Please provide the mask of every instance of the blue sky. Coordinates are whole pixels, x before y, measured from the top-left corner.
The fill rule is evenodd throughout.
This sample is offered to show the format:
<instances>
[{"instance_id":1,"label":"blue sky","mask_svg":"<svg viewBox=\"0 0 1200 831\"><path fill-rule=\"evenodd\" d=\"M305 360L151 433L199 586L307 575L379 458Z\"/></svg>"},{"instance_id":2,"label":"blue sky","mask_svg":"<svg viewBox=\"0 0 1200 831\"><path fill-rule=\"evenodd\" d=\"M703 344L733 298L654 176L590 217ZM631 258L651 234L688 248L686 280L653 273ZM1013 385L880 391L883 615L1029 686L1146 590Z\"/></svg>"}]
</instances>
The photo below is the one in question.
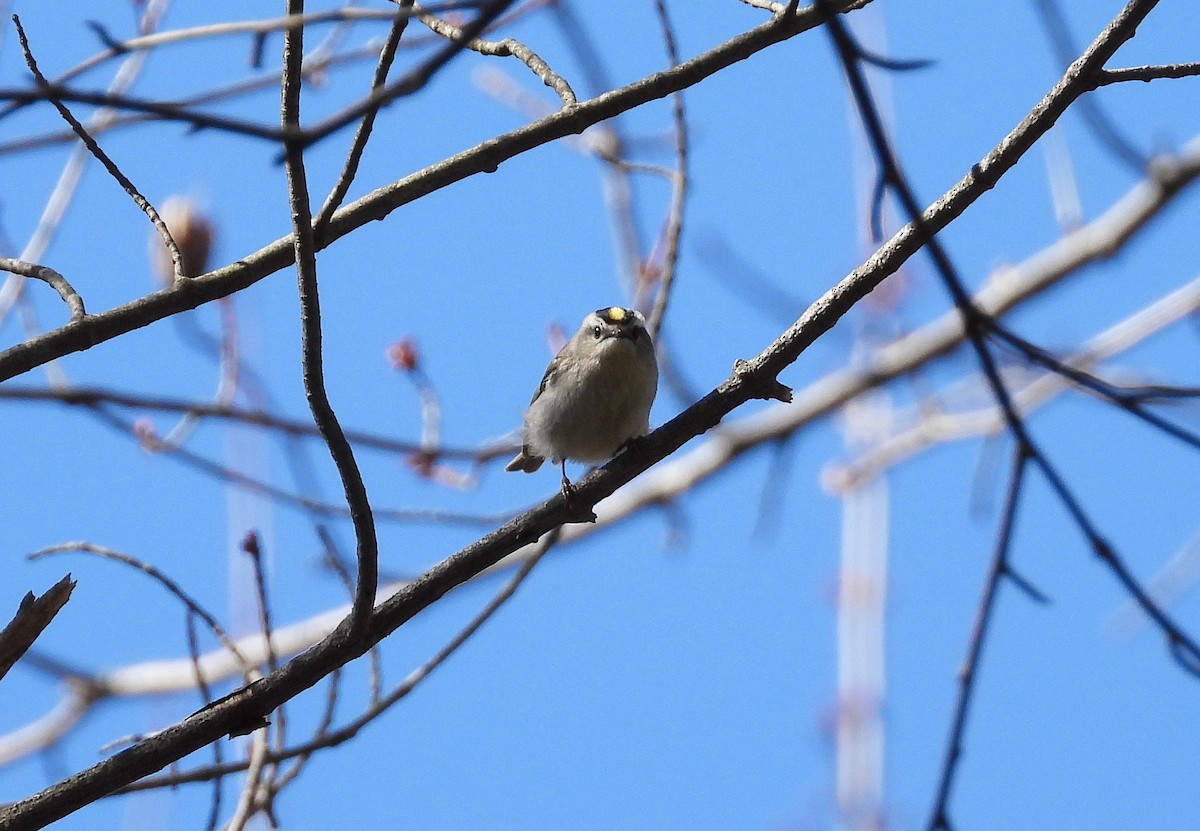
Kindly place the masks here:
<instances>
[{"instance_id":1,"label":"blue sky","mask_svg":"<svg viewBox=\"0 0 1200 831\"><path fill-rule=\"evenodd\" d=\"M812 427L784 448L748 455L666 511L652 510L552 554L484 628L414 693L345 746L319 754L277 807L285 828L339 828L351 814L362 824L438 829L684 828L813 829L835 825L832 720L836 714L835 605L842 504L819 486L821 470L846 455L837 418ZM512 431L550 355L545 332L600 306L626 302L595 161L558 141L394 212L325 250L319 259L330 397L345 426L415 439L420 429L418 399L385 357L397 338L414 337L442 404L444 441L469 447ZM1005 588L988 646L951 809L958 828L1192 829L1200 819L1198 689L1147 626L1130 635L1111 622L1127 600L1036 475L1030 478L1016 537L1015 563L1053 602L1045 607ZM0 414L4 442L0 614L71 570L80 585L40 643L47 653L92 670L185 654L184 620L178 604L136 572L74 554L27 564L24 554L63 541L86 539L154 562L240 632L251 631L244 566L232 550L249 527L263 535L276 620L290 623L343 602L341 586L317 566L321 547L303 514L255 499L153 453L76 409L4 401ZM690 384L706 392L861 261L852 114L827 36L814 31L752 57L687 92L693 170L678 281L665 334ZM967 637L995 533L1008 445L967 441L939 447L889 471L884 807L888 828L923 829L930 810ZM934 67L890 78L896 147L923 204L934 200L1017 123L1059 76L1032 3L877 1L870 13L892 56L934 58ZM1195 534L1196 454L1095 401L1069 395L1032 417L1031 429L1135 572L1148 579ZM160 124L108 133L101 142L153 202L185 190L201 199L219 227L216 263L235 261L289 231L285 182L272 145ZM1049 348L1067 350L1198 273L1197 195L1187 193L1113 259L1091 267L1010 316L1017 331ZM527 120L479 87L479 69L497 70L549 107L555 99L514 62L464 55L423 92L383 111L352 198ZM95 311L151 291L144 217L94 164L44 261L71 279ZM1042 148L1036 148L942 236L966 282L978 289L998 265L1019 261L1058 239ZM61 362L72 382L165 396L211 398L217 371L167 320ZM0 801L16 800L98 760L104 743L174 722L199 706L195 695L102 705L57 749L0 771ZM281 271L235 298L241 347L283 413L303 418L294 275ZM549 468L526 478L492 469L467 493L416 479L393 454L359 453L372 504L488 513L520 509L553 494L559 480ZM946 311L949 302L925 259L910 260L901 305L882 314L856 310L780 377L796 389L847 363L857 332L908 330ZM1106 89L1096 98L1141 149L1170 153L1200 131L1200 80L1188 79ZM126 5L15 4L46 73L57 74L98 50L86 17L127 36L133 19ZM133 93L172 98L245 76L248 40L233 38L165 49L152 56ZM618 17L599 3L576 4L617 85L664 67L652 3L632 4ZM384 643L385 681L395 683L437 649L502 585L495 576L459 590ZM59 824L60 828L202 828L210 791L195 787L95 804ZM55 148L1 158L0 222L15 254L31 232L65 157ZM1099 215L1139 178L1105 152L1075 113L1053 131L1074 162L1084 220ZM380 523L381 568L414 574L481 535L482 528ZM1200 10L1163 3L1111 65L1195 61ZM187 446L292 488L284 445L252 431L204 422ZM682 54L692 56L761 21L763 13L729 0L672 5ZM1168 383L1195 384L1196 328L1184 323L1133 349L1118 365ZM56 683L19 666L0 685L0 734L44 712L56 698ZM621 119L642 161L671 165L669 103L655 102ZM363 91L371 66L361 63L307 93L305 120L317 119ZM557 28L535 15L511 31L574 81L580 74ZM888 390L895 404L975 371L969 356L959 353ZM797 300L765 312L736 296L746 272L711 254L717 245ZM218 3L172 7L166 27L280 13L276 6ZM646 240L658 233L670 193L659 178L637 178L638 222ZM341 133L308 153L313 193L321 197L337 174L348 136ZM1067 10L1079 49L1118 11L1108 0ZM327 455L312 442L305 493L336 501L340 489ZM59 126L48 106L0 121L0 141ZM18 86L27 76L9 26L0 42L0 87ZM274 123L278 94L269 89L221 111ZM338 718L353 718L365 699L366 670L356 664L347 674ZM288 710L296 740L315 722L324 694L318 687ZM58 298L29 286L43 328L66 320ZM1171 608L1185 628L1200 633L1200 600L1193 590ZM777 521L756 534L762 490L779 487ZM651 420L661 424L684 406L663 388ZM192 315L194 326L216 331L215 307ZM112 64L79 82L88 89L106 84ZM5 347L22 337L12 319L0 332ZM165 434L171 417L145 414ZM348 523L332 528L349 551ZM381 30L362 24L347 43ZM10 383L43 383L36 372Z\"/></svg>"}]
</instances>

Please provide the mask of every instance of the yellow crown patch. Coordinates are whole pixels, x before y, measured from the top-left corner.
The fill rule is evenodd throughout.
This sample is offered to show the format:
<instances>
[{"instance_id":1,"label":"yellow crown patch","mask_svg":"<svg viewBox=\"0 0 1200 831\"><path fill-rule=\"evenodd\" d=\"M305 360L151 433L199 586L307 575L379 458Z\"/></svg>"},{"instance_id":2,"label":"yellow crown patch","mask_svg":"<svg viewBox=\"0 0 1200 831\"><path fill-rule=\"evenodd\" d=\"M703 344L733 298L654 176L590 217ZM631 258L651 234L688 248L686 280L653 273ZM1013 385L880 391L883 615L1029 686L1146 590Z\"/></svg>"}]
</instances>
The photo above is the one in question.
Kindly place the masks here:
<instances>
[{"instance_id":1,"label":"yellow crown patch","mask_svg":"<svg viewBox=\"0 0 1200 831\"><path fill-rule=\"evenodd\" d=\"M606 310L605 316L612 322L617 323L623 322L627 316L625 309L618 307L612 307Z\"/></svg>"}]
</instances>

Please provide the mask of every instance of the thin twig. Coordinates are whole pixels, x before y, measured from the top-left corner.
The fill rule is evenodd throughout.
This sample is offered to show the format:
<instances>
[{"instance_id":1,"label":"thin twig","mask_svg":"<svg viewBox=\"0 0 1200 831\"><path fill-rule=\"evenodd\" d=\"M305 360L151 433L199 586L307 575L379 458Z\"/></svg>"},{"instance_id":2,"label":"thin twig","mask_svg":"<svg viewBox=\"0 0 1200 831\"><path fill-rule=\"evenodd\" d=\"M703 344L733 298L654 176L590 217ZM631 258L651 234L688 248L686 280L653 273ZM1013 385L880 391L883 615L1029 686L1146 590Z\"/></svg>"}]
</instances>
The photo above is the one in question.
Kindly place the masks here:
<instances>
[{"instance_id":1,"label":"thin twig","mask_svg":"<svg viewBox=\"0 0 1200 831\"><path fill-rule=\"evenodd\" d=\"M336 209L340 207L357 173L363 153L372 131L378 108L373 108L364 113L353 138L342 171L317 216L315 226L319 230L326 225ZM371 86L373 91L384 85L412 13L411 7L414 0L399 0L392 26L378 59Z\"/></svg>"},{"instance_id":2,"label":"thin twig","mask_svg":"<svg viewBox=\"0 0 1200 831\"><path fill-rule=\"evenodd\" d=\"M183 258L169 230L156 210L100 147L84 127L57 98L51 96L50 101L93 155L122 186L141 210L145 213L161 236L165 245L170 251L177 281L183 279ZM49 83L39 69L18 15L13 14L12 19L15 25L27 65L40 88L49 88Z\"/></svg>"},{"instance_id":3,"label":"thin twig","mask_svg":"<svg viewBox=\"0 0 1200 831\"><path fill-rule=\"evenodd\" d=\"M206 705L213 699L211 689L201 668L197 628L196 623L196 615L189 610L186 619L186 624L188 653L193 667L196 687L200 694L202 703ZM223 796L223 777L217 776L212 781L212 790L209 815L205 827L207 831L214 831L219 820ZM221 742L212 742L213 766L220 767L224 762Z\"/></svg>"},{"instance_id":4,"label":"thin twig","mask_svg":"<svg viewBox=\"0 0 1200 831\"><path fill-rule=\"evenodd\" d=\"M515 57L522 61L545 85L555 91L565 108L577 104L577 98L568 82L552 70L546 62L524 44L510 37L499 41L488 41L475 37L467 38L463 29L438 17L419 4L413 4L413 9L419 20L435 33L482 55L504 57Z\"/></svg>"},{"instance_id":5,"label":"thin twig","mask_svg":"<svg viewBox=\"0 0 1200 831\"><path fill-rule=\"evenodd\" d=\"M958 673L959 689L946 750L943 758L932 816L927 826L930 831L952 831L947 808L963 747L963 741L970 704L976 688L979 667L987 637L990 631L997 598L1002 579L1010 573L1009 557L1024 477L1030 458L1023 449L1017 451L1011 472L993 555L975 617L965 659Z\"/></svg>"},{"instance_id":6,"label":"thin twig","mask_svg":"<svg viewBox=\"0 0 1200 831\"><path fill-rule=\"evenodd\" d=\"M172 102L140 98L111 92L90 92L47 83L40 83L36 89L14 88L0 88L0 100L9 101L16 105L24 105L46 100L60 107L63 101L118 109L153 116L160 120L180 122L198 129L211 129L236 135L278 142L287 136L279 128L250 121L190 109L182 102ZM27 140L22 140L18 147L23 150L28 148Z\"/></svg>"},{"instance_id":7,"label":"thin twig","mask_svg":"<svg viewBox=\"0 0 1200 831\"><path fill-rule=\"evenodd\" d=\"M1111 84L1133 81L1147 82L1158 79L1177 79L1200 76L1200 62L1158 65L1147 65L1099 71L1094 77L1093 82L1094 89Z\"/></svg>"},{"instance_id":8,"label":"thin twig","mask_svg":"<svg viewBox=\"0 0 1200 831\"><path fill-rule=\"evenodd\" d=\"M35 560L56 554L73 552L90 554L127 565L148 575L182 603L188 611L201 619L222 645L239 663L247 681L260 677L257 669L243 655L233 640L211 613L184 591L180 585L152 564L144 562L132 556L116 550L84 541L75 541L45 547L28 555L28 559Z\"/></svg>"},{"instance_id":9,"label":"thin twig","mask_svg":"<svg viewBox=\"0 0 1200 831\"><path fill-rule=\"evenodd\" d=\"M241 549L251 560L259 629L267 648L267 668L270 673L276 671L280 661L274 649L271 634L273 630L270 602L259 534L252 530L246 533L241 542ZM285 706L280 706L274 713L271 724L263 735L264 744L272 733L276 752L286 746L287 715ZM260 776L265 779L257 790L266 800L266 811L271 812L270 798L277 790L275 782L277 767L269 764L265 766Z\"/></svg>"},{"instance_id":10,"label":"thin twig","mask_svg":"<svg viewBox=\"0 0 1200 831\"><path fill-rule=\"evenodd\" d=\"M64 389L7 384L0 387L0 399L18 401L40 401L88 407L98 404L110 404L125 408L180 413L201 417L223 419L257 426L291 436L320 437L319 429L309 421L288 419L263 409L249 409L223 403L211 403L131 393L96 387L75 386ZM497 442L475 448L438 446L437 458L486 462L510 455L520 447L514 442ZM375 433L347 430L346 435L350 442L363 447L402 454L425 452L428 448L423 441L399 440Z\"/></svg>"},{"instance_id":11,"label":"thin twig","mask_svg":"<svg viewBox=\"0 0 1200 831\"><path fill-rule=\"evenodd\" d=\"M0 256L0 270L45 282L54 289L69 308L71 322L80 320L87 315L82 298L64 277L56 271L48 267Z\"/></svg>"},{"instance_id":12,"label":"thin twig","mask_svg":"<svg viewBox=\"0 0 1200 831\"><path fill-rule=\"evenodd\" d=\"M1200 449L1200 435L1171 422L1146 408L1144 395L1138 389L1133 396L1126 396L1121 388L1104 380L1085 370L1052 355L1046 350L1017 335L1006 327L996 324L990 328L996 337L1011 345L1030 360L1063 377L1082 388L1096 394L1113 405L1133 415L1145 423L1199 451Z\"/></svg>"},{"instance_id":13,"label":"thin twig","mask_svg":"<svg viewBox=\"0 0 1200 831\"><path fill-rule=\"evenodd\" d=\"M98 419L124 434L137 439L147 451L159 453L217 479L232 482L284 505L288 505L318 516L337 517L353 517L350 506L315 499L303 493L292 492L212 460L181 446L172 447L165 444L151 431L140 429L141 425L116 416L103 407L93 405L93 411ZM376 508L372 510L376 519L403 522L411 521L455 524L490 527L512 516L512 511L484 515L437 509L411 508Z\"/></svg>"},{"instance_id":14,"label":"thin twig","mask_svg":"<svg viewBox=\"0 0 1200 831\"><path fill-rule=\"evenodd\" d=\"M672 196L665 229L665 247L661 269L658 279L658 290L647 324L648 330L653 338L657 338L664 320L671 294L678 264L686 198L688 193L689 175L688 159L689 155L689 142L686 112L682 92L675 92L672 97L675 142L676 166L672 180ZM675 35L665 0L654 0L671 68L678 66L680 61Z\"/></svg>"}]
</instances>

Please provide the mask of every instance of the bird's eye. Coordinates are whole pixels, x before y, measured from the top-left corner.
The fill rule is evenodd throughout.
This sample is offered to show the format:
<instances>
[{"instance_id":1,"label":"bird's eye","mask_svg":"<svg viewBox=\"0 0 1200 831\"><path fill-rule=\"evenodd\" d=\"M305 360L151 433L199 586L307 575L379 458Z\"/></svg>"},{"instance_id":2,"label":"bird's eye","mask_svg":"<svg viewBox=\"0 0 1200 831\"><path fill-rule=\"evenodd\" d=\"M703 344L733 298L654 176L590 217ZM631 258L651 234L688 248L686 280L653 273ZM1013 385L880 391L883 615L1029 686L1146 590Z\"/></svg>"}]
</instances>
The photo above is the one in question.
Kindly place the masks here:
<instances>
[{"instance_id":1,"label":"bird's eye","mask_svg":"<svg viewBox=\"0 0 1200 831\"><path fill-rule=\"evenodd\" d=\"M602 327L598 325L595 325L592 330L594 336L598 339L601 337L602 331Z\"/></svg>"}]
</instances>

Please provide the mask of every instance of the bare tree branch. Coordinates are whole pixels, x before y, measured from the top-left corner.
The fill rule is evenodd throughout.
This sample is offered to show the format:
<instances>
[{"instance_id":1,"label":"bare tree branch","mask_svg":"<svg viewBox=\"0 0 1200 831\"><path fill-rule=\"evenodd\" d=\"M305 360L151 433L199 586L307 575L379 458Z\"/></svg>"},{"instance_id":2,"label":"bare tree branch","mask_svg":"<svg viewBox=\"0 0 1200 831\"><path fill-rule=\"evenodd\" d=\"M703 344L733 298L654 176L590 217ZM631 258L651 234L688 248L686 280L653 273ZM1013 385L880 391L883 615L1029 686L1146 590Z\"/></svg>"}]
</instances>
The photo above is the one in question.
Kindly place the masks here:
<instances>
[{"instance_id":1,"label":"bare tree branch","mask_svg":"<svg viewBox=\"0 0 1200 831\"><path fill-rule=\"evenodd\" d=\"M357 173L361 158L372 131L379 108L374 108L365 112L356 131L342 171L315 220L315 226L319 229L325 225L344 199ZM400 0L389 35L381 51L372 80L372 91L384 85L412 13L412 0Z\"/></svg>"},{"instance_id":2,"label":"bare tree branch","mask_svg":"<svg viewBox=\"0 0 1200 831\"><path fill-rule=\"evenodd\" d=\"M16 662L24 655L69 599L76 584L68 574L39 597L30 592L23 598L13 619L0 633L0 681Z\"/></svg>"},{"instance_id":3,"label":"bare tree branch","mask_svg":"<svg viewBox=\"0 0 1200 831\"><path fill-rule=\"evenodd\" d=\"M898 199L924 239L925 246L964 323L966 334L1009 430L1019 449L1041 472L1091 548L1165 635L1170 652L1182 668L1200 677L1200 643L1187 633L1150 597L1092 520L1067 482L1032 437L1016 407L986 337L991 334L1021 346L1027 354L1051 366L1040 349L1020 339L983 314L974 304L934 229L926 227L914 193L886 137L876 105L862 75L860 60L840 18L827 12L827 28L836 47L881 170L881 176ZM1091 62L1100 55L1106 56L1130 38L1158 0L1131 0L1085 53L1067 71L1092 71ZM1191 438L1200 448L1200 438L1185 436L1155 416L1114 398L1114 403L1180 438ZM1064 371L1056 362L1051 368Z\"/></svg>"},{"instance_id":4,"label":"bare tree branch","mask_svg":"<svg viewBox=\"0 0 1200 831\"><path fill-rule=\"evenodd\" d=\"M173 237L157 211L139 191L131 181L104 152L83 126L58 99L51 97L51 102L89 150L126 191L141 210L145 213L161 236L164 244L171 253L171 258L175 268L176 281L184 278L183 258ZM18 15L13 15L12 19L15 24L27 65L35 77L38 86L44 89L49 83L39 70Z\"/></svg>"},{"instance_id":5,"label":"bare tree branch","mask_svg":"<svg viewBox=\"0 0 1200 831\"><path fill-rule=\"evenodd\" d=\"M438 17L420 4L414 4L413 9L419 20L435 33L482 55L518 58L548 87L555 91L565 108L578 103L575 94L568 82L552 70L546 62L524 44L512 38L506 38L500 41L487 41L476 37L467 39L462 28L454 25Z\"/></svg>"},{"instance_id":6,"label":"bare tree branch","mask_svg":"<svg viewBox=\"0 0 1200 831\"><path fill-rule=\"evenodd\" d=\"M987 636L990 631L1001 581L1012 573L1009 559L1013 532L1016 522L1023 479L1029 459L1024 450L1018 450L1012 468L993 556L976 613L964 663L958 673L959 691L946 751L944 756L933 812L927 827L930 831L951 831L952 827L948 813L948 805L961 754L970 704L977 685L978 672Z\"/></svg>"},{"instance_id":7,"label":"bare tree branch","mask_svg":"<svg viewBox=\"0 0 1200 831\"><path fill-rule=\"evenodd\" d=\"M75 321L84 318L86 312L82 298L64 277L56 271L47 267L5 257L0 257L0 270L45 282L56 291L69 308L71 320Z\"/></svg>"},{"instance_id":8,"label":"bare tree branch","mask_svg":"<svg viewBox=\"0 0 1200 831\"><path fill-rule=\"evenodd\" d=\"M835 491L848 487L924 450L934 444L1000 433L1005 427L1002 415L994 406L962 411L931 410L927 403L920 403L910 418L900 416L896 420L904 426L849 463L828 468L822 478L827 487ZM1200 276L1092 337L1080 350L1063 360L1068 366L1086 370L1123 352L1174 323L1200 311ZM1065 391L1079 388L1063 375L1051 372L1040 374L1023 371L1013 373L1014 401L1023 417L1049 402ZM1146 392L1142 386L1125 387L1115 382L1104 381L1121 395ZM976 390L981 384L970 384Z\"/></svg>"},{"instance_id":9,"label":"bare tree branch","mask_svg":"<svg viewBox=\"0 0 1200 831\"><path fill-rule=\"evenodd\" d=\"M0 387L0 400L49 402L88 407L98 404L110 404L126 408L187 414L199 417L223 419L258 426L292 436L320 437L320 431L310 422L289 419L261 409L248 409L229 404L204 402L128 393L104 388L77 386L66 389L35 387L9 384ZM458 459L482 463L512 454L519 447L514 441L485 444L477 448L439 446L436 450L437 458ZM354 444L373 449L404 454L428 452L430 448L425 442L393 439L381 434L346 430L347 439Z\"/></svg>"},{"instance_id":10,"label":"bare tree branch","mask_svg":"<svg viewBox=\"0 0 1200 831\"><path fill-rule=\"evenodd\" d=\"M672 97L676 162L676 169L671 177L672 194L669 212L663 233L663 247L662 264L658 276L658 288L653 307L648 318L647 327L653 338L657 338L665 317L675 277L679 257L685 205L688 189L688 168L689 142L686 111L682 92L675 92ZM674 32L665 0L655 0L655 6L659 19L671 67L679 66L679 56Z\"/></svg>"},{"instance_id":11,"label":"bare tree branch","mask_svg":"<svg viewBox=\"0 0 1200 831\"><path fill-rule=\"evenodd\" d=\"M327 640L285 664L278 672L221 700L160 733L0 813L0 820L37 828L206 744L234 728L250 723L364 651L460 583L566 521L572 514L559 496L460 551L381 604L371 614L365 639L350 638L350 622L344 621ZM1115 49L1120 41L1108 29L1085 55L1082 66L1074 66L1030 115L950 193L902 231L858 269L818 300L800 319L754 360L738 363L730 377L698 403L645 439L637 454L623 454L576 485L574 499L588 507L746 402L776 393L776 376L862 297L929 239L929 234L962 212L968 204L993 185L1084 89L1078 70L1103 61L1105 49ZM466 155L472 164L482 158L498 163L512 154L550 139L555 129L583 126L606 107L629 104L633 92L617 91L536 124L528 134L517 131ZM777 20L729 42L756 52L756 38L779 38L807 14L788 5ZM686 72L695 71L703 56L649 79L656 97L672 92L671 85L686 84ZM437 184L421 183L432 190L476 172L456 158L435 167ZM328 237L336 237L363 203L363 199L334 214ZM398 190L367 197L366 211L386 215ZM266 248L248 268L261 268L265 258L286 259L287 253ZM11 354L0 357L0 375L16 367ZM301 241L284 240L276 245L304 247ZM400 201L420 194L403 189ZM209 290L204 278L196 279L201 291ZM402 181L393 188L415 187Z\"/></svg>"},{"instance_id":12,"label":"bare tree branch","mask_svg":"<svg viewBox=\"0 0 1200 831\"><path fill-rule=\"evenodd\" d=\"M512 597L541 559L553 547L563 530L561 526L541 539L530 557L525 560L505 585L461 630L426 662L408 674L403 681L385 696L375 700L361 715L334 731L320 731L312 740L271 756L272 762L305 756L319 749L338 745L354 737L360 730L409 694L468 640ZM234 763L229 765L219 765L142 780L122 789L119 794L204 781L246 769L246 764Z\"/></svg>"},{"instance_id":13,"label":"bare tree branch","mask_svg":"<svg viewBox=\"0 0 1200 831\"><path fill-rule=\"evenodd\" d=\"M1093 82L1095 88L1111 84L1133 81L1147 82L1158 79L1176 79L1200 76L1200 63L1193 62L1172 64L1140 66L1101 71L1096 76Z\"/></svg>"},{"instance_id":14,"label":"bare tree branch","mask_svg":"<svg viewBox=\"0 0 1200 831\"><path fill-rule=\"evenodd\" d=\"M336 211L315 242L319 250L371 221L381 220L399 207L469 177L496 169L500 163L551 141L574 134L632 108L696 84L742 59L817 26L820 18L811 6L791 17L773 19L684 63L497 137L379 189ZM69 331L60 328L0 352L0 382L54 359L85 349L173 315L239 291L294 263L294 238L289 235L224 267L105 312L90 315ZM1076 79L1059 84L1024 124L932 209L937 216L928 222L948 223L994 183L1082 91ZM888 258L915 252L915 238L903 230L886 248ZM839 5L856 5L846 0Z\"/></svg>"},{"instance_id":15,"label":"bare tree branch","mask_svg":"<svg viewBox=\"0 0 1200 831\"><path fill-rule=\"evenodd\" d=\"M239 651L234 642L213 615L187 593L180 585L154 566L122 552L85 541L57 544L29 554L29 559L34 560L61 553L72 552L86 553L127 565L148 575L182 603L188 611L203 620L213 634L238 663L242 673L247 682L259 677L254 664L250 662Z\"/></svg>"},{"instance_id":16,"label":"bare tree branch","mask_svg":"<svg viewBox=\"0 0 1200 831\"><path fill-rule=\"evenodd\" d=\"M317 281L316 249L302 145L289 141L285 146L285 165L293 227L294 253L301 309L303 379L306 394L314 419L328 447L341 479L355 532L358 569L355 594L346 634L351 643L361 640L374 605L378 580L378 546L375 525L365 487L352 450L333 411L325 389L320 309ZM284 127L299 127L303 53L303 29L288 29L284 35L284 77L282 93L281 118ZM303 10L303 0L288 0L288 14L300 14Z\"/></svg>"}]
</instances>

